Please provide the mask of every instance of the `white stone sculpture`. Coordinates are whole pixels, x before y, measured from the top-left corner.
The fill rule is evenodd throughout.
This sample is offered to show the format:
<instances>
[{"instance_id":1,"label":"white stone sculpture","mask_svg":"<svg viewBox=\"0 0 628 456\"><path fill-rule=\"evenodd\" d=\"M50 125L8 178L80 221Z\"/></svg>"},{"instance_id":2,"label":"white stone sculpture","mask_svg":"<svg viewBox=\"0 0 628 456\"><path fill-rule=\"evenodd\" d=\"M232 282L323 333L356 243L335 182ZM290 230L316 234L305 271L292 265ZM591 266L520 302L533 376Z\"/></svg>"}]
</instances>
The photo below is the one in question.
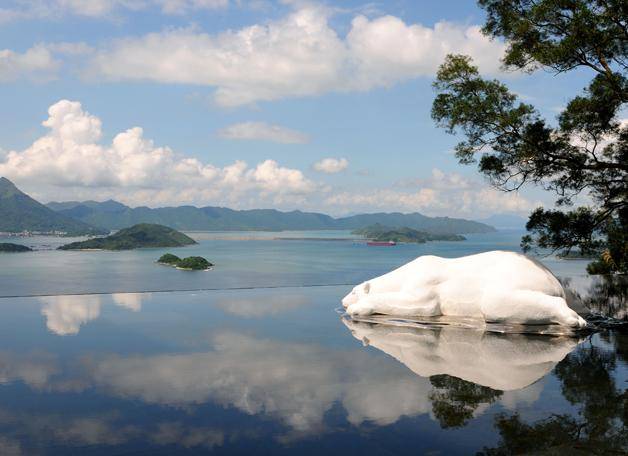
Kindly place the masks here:
<instances>
[{"instance_id":1,"label":"white stone sculpture","mask_svg":"<svg viewBox=\"0 0 628 456\"><path fill-rule=\"evenodd\" d=\"M358 285L341 301L349 315L360 316L378 314L411 317L445 316L475 318L494 323L537 324L555 324L578 328L586 327L587 322L568 306L564 289L554 275L541 264L521 254L504 251L491 251L474 255L451 259L434 256L422 256L388 273Z\"/></svg>"}]
</instances>

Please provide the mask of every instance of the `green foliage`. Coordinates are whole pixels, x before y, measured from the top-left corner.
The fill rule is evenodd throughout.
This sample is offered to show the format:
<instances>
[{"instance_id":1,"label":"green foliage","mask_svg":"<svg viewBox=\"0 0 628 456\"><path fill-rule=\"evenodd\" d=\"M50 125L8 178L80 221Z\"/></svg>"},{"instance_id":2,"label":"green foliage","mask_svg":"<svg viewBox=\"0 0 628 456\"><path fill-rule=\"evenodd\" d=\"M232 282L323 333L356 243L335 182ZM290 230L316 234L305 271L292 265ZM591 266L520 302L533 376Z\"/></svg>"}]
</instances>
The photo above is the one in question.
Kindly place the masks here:
<instances>
[{"instance_id":1,"label":"green foliage","mask_svg":"<svg viewBox=\"0 0 628 456\"><path fill-rule=\"evenodd\" d=\"M112 235L106 237L90 239L85 241L75 242L59 247L60 250L102 249L103 250L127 250L139 248L160 247L178 247L197 243L193 239L182 233L171 228L165 226L153 224L139 224L129 228L123 229Z\"/></svg>"},{"instance_id":2,"label":"green foliage","mask_svg":"<svg viewBox=\"0 0 628 456\"><path fill-rule=\"evenodd\" d=\"M488 36L505 38L508 44L504 65L513 68L531 70L547 67L558 72L565 72L580 66L586 66L600 73L605 73L610 65L614 62L625 68L626 38L626 18L628 14L628 5L623 0L479 0L479 5L486 10L488 15L484 30Z\"/></svg>"},{"instance_id":3,"label":"green foliage","mask_svg":"<svg viewBox=\"0 0 628 456\"><path fill-rule=\"evenodd\" d=\"M430 376L430 382L435 388L430 394L429 398L432 403L432 412L439 422L442 428L450 428L463 427L473 416L478 407L483 404L491 404L500 397L503 393L485 386L480 385L447 375L446 374Z\"/></svg>"},{"instance_id":4,"label":"green foliage","mask_svg":"<svg viewBox=\"0 0 628 456\"><path fill-rule=\"evenodd\" d=\"M177 256L173 254L169 253L167 253L163 255L156 261L159 263L171 265L176 265L181 259Z\"/></svg>"},{"instance_id":5,"label":"green foliage","mask_svg":"<svg viewBox=\"0 0 628 456\"><path fill-rule=\"evenodd\" d=\"M193 257L188 257L181 260L175 266L180 269L193 270L205 270L214 265L208 261L204 258L199 256L191 256Z\"/></svg>"},{"instance_id":6,"label":"green foliage","mask_svg":"<svg viewBox=\"0 0 628 456\"><path fill-rule=\"evenodd\" d=\"M0 252L12 253L17 252L27 252L32 251L32 249L26 246L20 244L8 243L0 243Z\"/></svg>"},{"instance_id":7,"label":"green foliage","mask_svg":"<svg viewBox=\"0 0 628 456\"><path fill-rule=\"evenodd\" d=\"M214 265L208 261L204 258L199 256L193 256L182 259L177 256L170 253L166 253L159 258L158 263L176 267L180 269L193 270L205 270Z\"/></svg>"},{"instance_id":8,"label":"green foliage","mask_svg":"<svg viewBox=\"0 0 628 456\"><path fill-rule=\"evenodd\" d=\"M389 241L411 243L424 243L428 241L461 241L466 239L465 237L457 234L436 234L412 229L407 227L395 228L388 227L378 224L359 229L355 230L351 233L361 235L372 241L378 241L385 242Z\"/></svg>"},{"instance_id":9,"label":"green foliage","mask_svg":"<svg viewBox=\"0 0 628 456\"><path fill-rule=\"evenodd\" d=\"M521 241L525 249L535 246L560 250L565 254L577 247L584 254L595 252L602 257L589 268L591 273L628 271L628 244L625 233L628 229L628 128L617 119L628 100L628 81L625 76L628 65L628 5L621 1L537 0L480 0L480 4L489 14L483 31L493 38L505 38L508 47L503 62L507 69L533 71L539 68L562 72L582 67L593 73L587 88L571 100L559 116L557 125L550 125L533 106L520 102L501 81L483 79L469 57L451 54L440 67L434 86L437 92L432 109L432 118L450 133L462 132L466 139L456 146L457 157L462 164L478 163L479 170L498 188L505 191L515 191L525 184L535 184L556 193L558 206L571 206L576 196L584 192L594 200L594 206L563 211L536 209L526 226L531 233Z\"/></svg>"}]
</instances>

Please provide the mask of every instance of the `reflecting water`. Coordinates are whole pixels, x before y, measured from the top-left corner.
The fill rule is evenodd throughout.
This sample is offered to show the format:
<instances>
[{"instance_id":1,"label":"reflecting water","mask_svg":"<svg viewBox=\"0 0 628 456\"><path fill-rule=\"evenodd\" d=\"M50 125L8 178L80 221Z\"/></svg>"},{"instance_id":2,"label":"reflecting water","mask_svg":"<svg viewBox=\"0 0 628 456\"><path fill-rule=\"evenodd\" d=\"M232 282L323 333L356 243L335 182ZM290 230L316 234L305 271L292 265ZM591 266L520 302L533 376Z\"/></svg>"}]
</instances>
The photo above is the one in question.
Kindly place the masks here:
<instances>
[{"instance_id":1,"label":"reflecting water","mask_svg":"<svg viewBox=\"0 0 628 456\"><path fill-rule=\"evenodd\" d=\"M558 413L528 421L519 413L501 413L494 418L494 426L501 438L496 446L484 448L484 454L493 455L543 452L549 450L556 454L625 454L628 450L628 394L626 390L626 350L628 341L625 334L614 333L601 336L605 343L589 343L566 357L554 370L554 374L559 382L561 394L575 410L575 413Z\"/></svg>"},{"instance_id":2,"label":"reflecting water","mask_svg":"<svg viewBox=\"0 0 628 456\"><path fill-rule=\"evenodd\" d=\"M586 290L577 294L582 301L584 306L594 314L602 316L609 317L619 320L628 320L628 276L613 275L611 276L603 276L589 277ZM574 283L570 279L569 284Z\"/></svg>"},{"instance_id":3,"label":"reflecting water","mask_svg":"<svg viewBox=\"0 0 628 456\"><path fill-rule=\"evenodd\" d=\"M451 257L466 255L492 249L519 250L520 233L497 233L489 235L469 235L469 240L462 242L435 242L424 244L401 244L391 248L369 248L365 242L355 242L349 231L333 232L304 232L189 233L199 244L175 249L178 257L201 255L216 265L211 272L193 272L161 267L154 262L163 254L174 249L143 249L119 252L92 251L86 252L52 250L59 245L74 240L63 238L10 238L6 241L21 243L41 250L19 254L0 254L0 296L17 296L183 290L277 286L294 286L328 284L355 284L384 273L421 255L430 254ZM345 242L325 240L344 238ZM580 262L563 264L569 267ZM276 238L290 238L293 240L276 240Z\"/></svg>"},{"instance_id":4,"label":"reflecting water","mask_svg":"<svg viewBox=\"0 0 628 456\"><path fill-rule=\"evenodd\" d=\"M0 454L196 454L200 453L241 454L255 452L278 454L337 452L416 454L472 454L480 450L490 454L507 454L513 451L578 448L587 453L626 449L625 426L628 339L612 330L584 339L521 334L502 334L454 326L422 327L360 322L340 318L333 309L349 287L301 289L100 295L8 299L0 300Z\"/></svg>"},{"instance_id":5,"label":"reflecting water","mask_svg":"<svg viewBox=\"0 0 628 456\"><path fill-rule=\"evenodd\" d=\"M480 326L472 320L371 318L359 321L342 318L335 310L354 284L380 274L424 253L452 257L494 249L518 250L519 232L473 237L462 243L433 243L376 250L352 241L347 233L195 233L201 244L181 250L207 257L218 265L209 273L189 273L156 266L152 261L162 253L159 249L128 252L59 252L52 250L0 257L0 295L44 294L38 297L0 298L0 455L101 454L397 454L624 454L628 450L627 433L628 337L626 333L626 279L621 277L591 278L584 273L585 261L542 260L563 280L572 295L588 306L601 330L584 338L570 337L557 327ZM290 286L286 288L164 293L159 290L262 286ZM24 243L51 249L59 239L28 238ZM305 287L301 286L347 282L342 286ZM298 239L324 236L345 241ZM122 293L149 289L154 293ZM294 238L277 242L274 237ZM68 296L64 292L88 294Z\"/></svg>"}]
</instances>

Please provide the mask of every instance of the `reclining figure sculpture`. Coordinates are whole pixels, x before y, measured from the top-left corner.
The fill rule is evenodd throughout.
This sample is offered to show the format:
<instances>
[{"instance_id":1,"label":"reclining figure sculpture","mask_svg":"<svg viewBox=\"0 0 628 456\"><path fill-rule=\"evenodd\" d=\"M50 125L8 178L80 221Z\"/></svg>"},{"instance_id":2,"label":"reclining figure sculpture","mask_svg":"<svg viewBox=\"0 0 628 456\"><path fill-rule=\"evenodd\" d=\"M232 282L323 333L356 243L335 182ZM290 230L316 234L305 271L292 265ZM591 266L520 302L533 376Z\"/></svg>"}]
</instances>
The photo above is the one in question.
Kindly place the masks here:
<instances>
[{"instance_id":1,"label":"reclining figure sculpture","mask_svg":"<svg viewBox=\"0 0 628 456\"><path fill-rule=\"evenodd\" d=\"M583 329L588 323L569 307L565 291L556 277L544 266L524 255L505 251L491 251L453 259L431 256L422 256L388 273L357 285L342 301L347 313L353 316L364 316L378 314L405 317L428 317L443 316L476 318L492 323L527 324L531 325L554 324Z\"/></svg>"}]
</instances>

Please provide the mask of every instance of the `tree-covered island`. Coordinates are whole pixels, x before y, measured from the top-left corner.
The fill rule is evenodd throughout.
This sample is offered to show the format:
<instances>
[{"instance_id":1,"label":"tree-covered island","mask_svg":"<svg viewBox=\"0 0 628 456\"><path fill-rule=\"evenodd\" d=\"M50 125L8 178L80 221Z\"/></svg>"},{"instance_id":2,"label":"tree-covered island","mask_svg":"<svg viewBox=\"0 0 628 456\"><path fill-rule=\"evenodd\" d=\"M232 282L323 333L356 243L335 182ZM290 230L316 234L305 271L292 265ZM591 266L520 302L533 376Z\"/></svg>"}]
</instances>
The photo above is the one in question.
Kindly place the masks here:
<instances>
[{"instance_id":1,"label":"tree-covered island","mask_svg":"<svg viewBox=\"0 0 628 456\"><path fill-rule=\"evenodd\" d=\"M391 241L405 243L425 243L429 241L462 241L467 239L464 236L456 234L435 234L417 230L407 227L401 227L397 228L384 226L379 224L375 224L364 228L352 231L352 234L360 235L371 241L382 242L386 242Z\"/></svg>"},{"instance_id":2,"label":"tree-covered island","mask_svg":"<svg viewBox=\"0 0 628 456\"><path fill-rule=\"evenodd\" d=\"M181 260L182 259L175 255L170 253L167 253L163 255L156 261L160 264L176 266L177 263L181 261Z\"/></svg>"},{"instance_id":3,"label":"tree-covered island","mask_svg":"<svg viewBox=\"0 0 628 456\"><path fill-rule=\"evenodd\" d=\"M177 269L188 270L208 270L214 265L204 258L199 256L193 256L182 259L177 256L173 254L168 253L161 256L157 261L157 263L170 266L176 267Z\"/></svg>"},{"instance_id":4,"label":"tree-covered island","mask_svg":"<svg viewBox=\"0 0 628 456\"><path fill-rule=\"evenodd\" d=\"M32 251L32 249L26 246L20 244L8 243L0 243L0 253L9 253L28 252Z\"/></svg>"},{"instance_id":5,"label":"tree-covered island","mask_svg":"<svg viewBox=\"0 0 628 456\"><path fill-rule=\"evenodd\" d=\"M89 240L70 243L59 247L60 250L128 250L140 248L169 247L180 247L197 243L188 236L176 230L162 225L154 224L138 224L131 227L123 229L110 236L90 239Z\"/></svg>"}]
</instances>

